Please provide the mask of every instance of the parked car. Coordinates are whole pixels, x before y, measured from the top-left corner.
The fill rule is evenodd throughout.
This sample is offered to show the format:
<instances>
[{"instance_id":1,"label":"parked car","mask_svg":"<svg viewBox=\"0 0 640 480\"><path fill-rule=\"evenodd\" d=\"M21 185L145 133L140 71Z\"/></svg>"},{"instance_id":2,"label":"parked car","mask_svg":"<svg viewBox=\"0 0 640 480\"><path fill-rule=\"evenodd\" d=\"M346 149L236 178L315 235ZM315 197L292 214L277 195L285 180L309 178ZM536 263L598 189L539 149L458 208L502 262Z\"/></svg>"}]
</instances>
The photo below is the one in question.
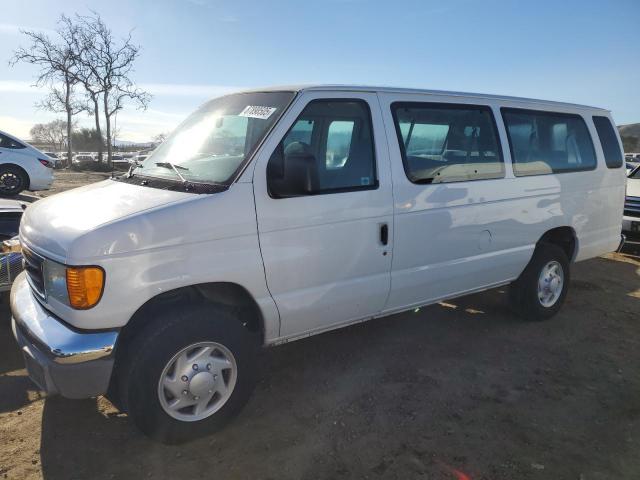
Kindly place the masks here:
<instances>
[{"instance_id":1,"label":"parked car","mask_svg":"<svg viewBox=\"0 0 640 480\"><path fill-rule=\"evenodd\" d=\"M19 200L0 198L0 242L17 236L19 232L19 225L24 211L28 205L26 202Z\"/></svg>"},{"instance_id":2,"label":"parked car","mask_svg":"<svg viewBox=\"0 0 640 480\"><path fill-rule=\"evenodd\" d=\"M97 161L95 157L90 153L86 152L82 152L73 156L72 164L81 167L90 167L94 165Z\"/></svg>"},{"instance_id":3,"label":"parked car","mask_svg":"<svg viewBox=\"0 0 640 480\"><path fill-rule=\"evenodd\" d=\"M21 253L17 252L15 248L7 248L5 242L11 242L18 234L20 221L25 208L27 207L27 203L18 200L8 199L0 199L0 292L8 291L15 279L23 270Z\"/></svg>"},{"instance_id":4,"label":"parked car","mask_svg":"<svg viewBox=\"0 0 640 480\"><path fill-rule=\"evenodd\" d=\"M122 154L113 154L112 157L112 164L114 168L125 170L129 168L130 164L129 160L125 158Z\"/></svg>"},{"instance_id":5,"label":"parked car","mask_svg":"<svg viewBox=\"0 0 640 480\"><path fill-rule=\"evenodd\" d=\"M53 180L53 162L47 155L25 142L5 132L0 131L0 195L15 195L25 190L37 191L49 189Z\"/></svg>"},{"instance_id":6,"label":"parked car","mask_svg":"<svg viewBox=\"0 0 640 480\"><path fill-rule=\"evenodd\" d=\"M568 290L571 264L614 250L620 245L625 179L620 139L607 110L570 104L496 96L385 88L321 86L231 94L208 102L188 118L142 165L125 175L41 200L26 210L20 231L27 272L14 283L11 298L14 331L31 377L44 391L76 399L107 393L145 434L165 442L186 441L211 432L239 412L255 385L259 347L277 345L347 325L498 286L510 285L509 301L526 320L548 320L560 310Z\"/></svg>"},{"instance_id":7,"label":"parked car","mask_svg":"<svg viewBox=\"0 0 640 480\"><path fill-rule=\"evenodd\" d=\"M57 169L62 168L65 158L66 160L66 154L63 158L63 154L59 154L55 152L44 152L52 161L54 165L53 169Z\"/></svg>"},{"instance_id":8,"label":"parked car","mask_svg":"<svg viewBox=\"0 0 640 480\"><path fill-rule=\"evenodd\" d=\"M627 179L626 196L625 200L622 230L625 232L633 234L640 234L640 166L637 166L629 175Z\"/></svg>"}]
</instances>

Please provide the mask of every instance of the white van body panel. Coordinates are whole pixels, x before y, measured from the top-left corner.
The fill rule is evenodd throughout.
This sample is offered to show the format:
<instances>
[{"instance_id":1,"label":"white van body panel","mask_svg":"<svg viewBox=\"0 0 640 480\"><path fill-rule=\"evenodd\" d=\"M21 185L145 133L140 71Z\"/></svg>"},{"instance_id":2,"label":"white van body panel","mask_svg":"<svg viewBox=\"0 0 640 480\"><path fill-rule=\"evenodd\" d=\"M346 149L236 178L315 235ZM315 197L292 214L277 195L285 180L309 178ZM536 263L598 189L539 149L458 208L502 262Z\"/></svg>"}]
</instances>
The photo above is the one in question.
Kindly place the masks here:
<instances>
[{"instance_id":1,"label":"white van body panel","mask_svg":"<svg viewBox=\"0 0 640 480\"><path fill-rule=\"evenodd\" d=\"M29 190L33 191L48 190L53 182L53 169L45 167L38 160L39 158L49 160L48 156L31 145L1 130L0 133L25 146L25 148L17 149L0 147L0 164L14 164L24 169L29 178Z\"/></svg>"},{"instance_id":2,"label":"white van body panel","mask_svg":"<svg viewBox=\"0 0 640 480\"><path fill-rule=\"evenodd\" d=\"M281 338L374 316L383 309L389 292L392 243L383 246L380 241L380 225L387 224L391 239L393 228L393 201L386 138L377 98L374 93L320 91L305 93L300 96L258 154L253 177L260 243L269 289L277 305L281 320ZM367 102L372 118L379 185L378 189L289 198L272 199L267 191L266 166L274 149L307 104L313 99L361 99Z\"/></svg>"},{"instance_id":3,"label":"white van body panel","mask_svg":"<svg viewBox=\"0 0 640 480\"><path fill-rule=\"evenodd\" d=\"M105 291L98 305L88 310L74 310L51 299L45 306L66 322L81 329L123 328L141 306L163 292L200 283L229 282L242 286L253 298L263 314L265 344L273 344L374 317L510 282L523 271L541 235L555 227L572 227L576 237L575 261L586 259L615 249L619 242L624 194L624 168L607 169L591 115L610 115L604 110L565 104L492 96L397 89L330 86L298 89L298 96L227 191L209 195L174 192L109 180L42 200L25 211L20 235L25 245L41 255L72 265L98 265L106 271ZM267 192L266 165L272 152L309 101L319 98L364 99L371 110L379 185L376 189L273 200ZM506 178L425 185L411 184L404 171L390 106L394 100L488 105L493 111L503 150ZM597 157L596 170L524 177L514 177L508 143L500 111L501 106L581 114L590 131ZM381 245L380 225L388 224L389 243Z\"/></svg>"},{"instance_id":4,"label":"white van body panel","mask_svg":"<svg viewBox=\"0 0 640 480\"><path fill-rule=\"evenodd\" d=\"M216 282L236 283L248 291L261 310L267 336L277 336L279 329L277 310L266 286L258 242L252 188L251 184L239 184L224 192L213 195L197 195L121 183L112 179L42 200L27 208L21 230L21 241L37 253L69 265L98 265L106 271L105 290L99 304L89 310L76 310L48 297L46 306L75 327L88 329L97 328L103 329L123 327L143 304L161 293L187 286ZM54 226L58 233L49 240L44 233Z\"/></svg>"},{"instance_id":5,"label":"white van body panel","mask_svg":"<svg viewBox=\"0 0 640 480\"><path fill-rule=\"evenodd\" d=\"M575 230L577 242L575 260L582 260L615 249L620 240L620 224L616 215L610 215L618 210L624 193L621 179L624 169L608 170L597 141L597 168L591 171L519 177L514 177L508 140L500 111L501 107L527 108L538 110L558 111L557 106L535 105L511 100L469 99L455 95L380 93L381 107L388 133L393 180L395 225L394 252L391 295L385 309L387 313L425 304L506 283L518 277L527 264L539 239L548 231L556 227L570 226ZM422 185L409 182L404 169L391 111L392 102L417 102L482 105L492 108L500 136L505 164L505 178ZM564 107L559 111L581 114L589 127L592 138L598 139L590 118L591 114L602 115L602 111L587 112L573 107Z\"/></svg>"}]
</instances>

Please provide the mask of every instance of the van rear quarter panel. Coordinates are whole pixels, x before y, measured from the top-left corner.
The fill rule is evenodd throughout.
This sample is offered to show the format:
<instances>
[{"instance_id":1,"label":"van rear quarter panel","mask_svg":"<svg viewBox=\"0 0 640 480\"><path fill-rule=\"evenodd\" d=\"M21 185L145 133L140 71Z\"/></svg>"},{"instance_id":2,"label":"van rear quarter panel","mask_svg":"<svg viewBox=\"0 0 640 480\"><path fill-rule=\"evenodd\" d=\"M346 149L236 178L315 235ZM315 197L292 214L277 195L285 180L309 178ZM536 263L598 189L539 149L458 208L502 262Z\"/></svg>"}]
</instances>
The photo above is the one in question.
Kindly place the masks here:
<instances>
[{"instance_id":1,"label":"van rear quarter panel","mask_svg":"<svg viewBox=\"0 0 640 480\"><path fill-rule=\"evenodd\" d=\"M615 249L619 241L624 190L624 169L610 169L606 167L591 115L609 115L602 110L574 109L545 104L447 95L392 93L379 93L390 149L393 176L395 221L391 295L385 311L389 312L501 284L517 278L530 259L537 242L545 232L556 227L571 226L576 234L577 244L574 260L583 260ZM392 102L456 103L488 106L492 109L500 137L505 165L505 178L424 185L411 184L405 173L391 109ZM506 131L500 111L501 106L580 114L584 118L592 138L597 158L597 169L589 171L520 177L514 177Z\"/></svg>"}]
</instances>

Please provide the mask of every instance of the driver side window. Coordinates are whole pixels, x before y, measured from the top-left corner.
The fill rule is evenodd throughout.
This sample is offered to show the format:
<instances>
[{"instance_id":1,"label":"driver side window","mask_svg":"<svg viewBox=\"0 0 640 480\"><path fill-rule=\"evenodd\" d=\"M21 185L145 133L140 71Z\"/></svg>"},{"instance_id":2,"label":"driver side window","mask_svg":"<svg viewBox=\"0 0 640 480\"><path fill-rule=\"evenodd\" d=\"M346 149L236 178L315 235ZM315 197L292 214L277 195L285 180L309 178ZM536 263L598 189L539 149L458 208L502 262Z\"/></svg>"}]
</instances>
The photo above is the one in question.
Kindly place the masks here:
<instances>
[{"instance_id":1,"label":"driver side window","mask_svg":"<svg viewBox=\"0 0 640 480\"><path fill-rule=\"evenodd\" d=\"M267 179L269 194L274 198L284 198L377 188L378 183L376 175L372 125L368 104L361 100L349 100L334 99L310 101L273 153L267 166Z\"/></svg>"}]
</instances>

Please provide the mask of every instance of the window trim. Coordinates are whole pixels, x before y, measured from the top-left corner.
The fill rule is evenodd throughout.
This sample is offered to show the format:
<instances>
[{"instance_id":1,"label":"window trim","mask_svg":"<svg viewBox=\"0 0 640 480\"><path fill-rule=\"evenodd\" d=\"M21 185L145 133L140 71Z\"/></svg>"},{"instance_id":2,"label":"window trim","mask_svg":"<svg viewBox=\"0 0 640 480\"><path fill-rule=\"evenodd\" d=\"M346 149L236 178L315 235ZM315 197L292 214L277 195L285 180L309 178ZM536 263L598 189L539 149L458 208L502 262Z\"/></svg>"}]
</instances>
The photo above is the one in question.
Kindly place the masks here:
<instances>
[{"instance_id":1,"label":"window trim","mask_svg":"<svg viewBox=\"0 0 640 480\"><path fill-rule=\"evenodd\" d=\"M625 165L625 156L624 152L621 148L616 137L616 127L609 117L604 115L592 115L591 118L602 150L603 156L604 161L607 168L613 170L621 168ZM596 123L596 118L600 118L605 119L609 127L611 127L613 133L617 148L621 155L621 160L619 165L615 166L610 166L607 160L607 156L605 150L604 144Z\"/></svg>"},{"instance_id":2,"label":"window trim","mask_svg":"<svg viewBox=\"0 0 640 480\"><path fill-rule=\"evenodd\" d=\"M339 98L325 97L310 99L304 106L285 133L279 140L274 149L270 154L266 164L265 175L267 190L269 197L275 200L305 198L329 194L346 193L360 191L375 190L379 189L380 184L378 176L378 158L376 146L376 136L373 123L371 108L368 101L363 98L349 98L343 97ZM374 180L371 185L338 188L328 189L306 195L302 195L282 197L274 196L269 185L269 179L267 174L270 161L276 151L293 128L304 112L306 108L314 102L348 103L352 103L356 102L364 105L367 113L369 127L371 132L371 141L373 157L373 170ZM325 157L321 159L325 162ZM323 136L326 136L323 131Z\"/></svg>"},{"instance_id":3,"label":"window trim","mask_svg":"<svg viewBox=\"0 0 640 480\"><path fill-rule=\"evenodd\" d=\"M7 140L10 144L11 143L15 144L15 146L2 146L0 145L1 148L4 148L12 150L18 150L25 149L26 145L15 139L10 137L6 134L0 133L0 136Z\"/></svg>"},{"instance_id":4,"label":"window trim","mask_svg":"<svg viewBox=\"0 0 640 480\"><path fill-rule=\"evenodd\" d=\"M401 153L401 157L406 178L413 184L422 186L469 182L498 180L506 178L506 169L501 136L498 127L495 115L491 106L489 105L462 103L434 102L408 101L395 101L390 104L391 111L398 144ZM409 172L406 151L397 115L397 110L404 107L413 107L448 108L454 110L474 110L485 111L489 113L496 141L497 155L502 166L502 176L497 176L493 178L485 178L458 180L447 182L442 182L434 184L422 183L413 180Z\"/></svg>"},{"instance_id":5,"label":"window trim","mask_svg":"<svg viewBox=\"0 0 640 480\"><path fill-rule=\"evenodd\" d=\"M582 115L575 113L541 110L513 107L501 107L500 110L507 137L513 173L516 178L563 174L597 170L598 166L598 159L592 135L585 119ZM559 171L553 171L550 173L539 173L524 175L516 173L517 162L515 161L511 136L509 131L509 127L505 117L505 112L510 113L526 113L538 115L560 117L578 119L583 123L588 136L591 148L595 161L593 166L583 168Z\"/></svg>"}]
</instances>

